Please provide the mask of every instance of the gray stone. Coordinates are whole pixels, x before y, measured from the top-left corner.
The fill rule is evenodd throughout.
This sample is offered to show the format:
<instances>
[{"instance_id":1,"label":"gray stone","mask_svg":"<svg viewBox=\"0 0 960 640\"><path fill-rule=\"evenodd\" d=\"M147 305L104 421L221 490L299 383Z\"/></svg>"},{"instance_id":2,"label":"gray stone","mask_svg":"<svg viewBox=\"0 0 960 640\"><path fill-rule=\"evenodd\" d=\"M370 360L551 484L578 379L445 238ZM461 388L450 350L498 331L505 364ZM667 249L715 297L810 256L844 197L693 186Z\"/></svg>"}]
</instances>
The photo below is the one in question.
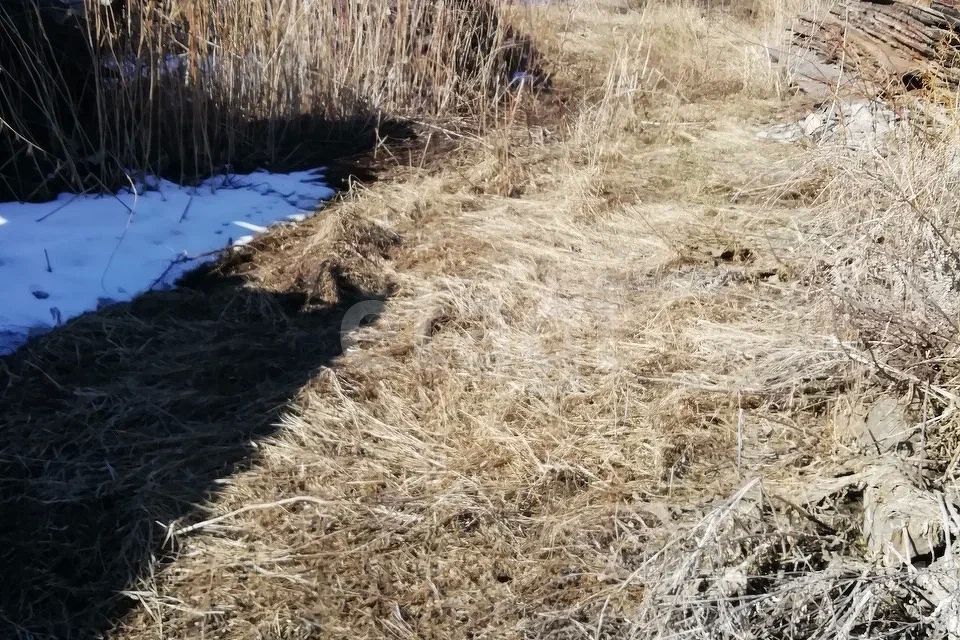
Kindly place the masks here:
<instances>
[{"instance_id":1,"label":"gray stone","mask_svg":"<svg viewBox=\"0 0 960 640\"><path fill-rule=\"evenodd\" d=\"M918 429L908 423L906 412L906 407L895 398L888 396L883 396L872 405L863 424L863 431L858 437L858 442L864 451L882 454L898 450L905 444L912 443L912 448L919 447Z\"/></svg>"}]
</instances>

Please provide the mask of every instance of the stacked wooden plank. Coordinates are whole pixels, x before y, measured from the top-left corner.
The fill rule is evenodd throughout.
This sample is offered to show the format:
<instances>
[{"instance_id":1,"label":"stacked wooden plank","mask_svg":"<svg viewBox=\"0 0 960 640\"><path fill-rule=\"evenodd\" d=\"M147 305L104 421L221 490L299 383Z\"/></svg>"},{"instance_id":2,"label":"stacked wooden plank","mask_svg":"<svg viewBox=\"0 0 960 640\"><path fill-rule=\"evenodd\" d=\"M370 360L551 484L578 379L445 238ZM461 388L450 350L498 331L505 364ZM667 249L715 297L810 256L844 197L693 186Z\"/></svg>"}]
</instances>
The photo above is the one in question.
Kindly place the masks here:
<instances>
[{"instance_id":1,"label":"stacked wooden plank","mask_svg":"<svg viewBox=\"0 0 960 640\"><path fill-rule=\"evenodd\" d=\"M798 39L832 62L842 62L853 67L872 80L901 83L908 88L917 88L937 81L960 86L960 11L953 0L926 2L919 0L841 0L822 16L805 16L795 31Z\"/></svg>"}]
</instances>

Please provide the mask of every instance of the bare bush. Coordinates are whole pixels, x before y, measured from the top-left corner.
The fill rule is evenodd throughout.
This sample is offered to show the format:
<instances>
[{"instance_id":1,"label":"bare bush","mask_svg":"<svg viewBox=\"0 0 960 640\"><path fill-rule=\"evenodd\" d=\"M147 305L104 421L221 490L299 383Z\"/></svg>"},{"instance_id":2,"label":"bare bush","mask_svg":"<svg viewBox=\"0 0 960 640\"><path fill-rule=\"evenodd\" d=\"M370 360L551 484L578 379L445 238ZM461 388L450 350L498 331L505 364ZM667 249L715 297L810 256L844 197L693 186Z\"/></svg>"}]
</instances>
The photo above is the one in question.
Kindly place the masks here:
<instances>
[{"instance_id":1,"label":"bare bush","mask_svg":"<svg viewBox=\"0 0 960 640\"><path fill-rule=\"evenodd\" d=\"M718 638L771 637L797 639L826 638L929 637L921 619L929 610L909 571L886 570L841 555L852 541L805 510L770 498L759 481L753 479L660 553L649 566L654 570L643 579L651 586L631 638Z\"/></svg>"},{"instance_id":2,"label":"bare bush","mask_svg":"<svg viewBox=\"0 0 960 640\"><path fill-rule=\"evenodd\" d=\"M858 347L880 375L896 382L928 388L939 401L951 400L960 384L957 367L960 343L960 296L960 233L955 222L960 209L955 195L960 179L960 146L953 131L932 134L928 131L901 130L883 153L831 155L828 160L839 172L825 195L823 210L808 236L824 260L814 266L836 305L840 336Z\"/></svg>"}]
</instances>

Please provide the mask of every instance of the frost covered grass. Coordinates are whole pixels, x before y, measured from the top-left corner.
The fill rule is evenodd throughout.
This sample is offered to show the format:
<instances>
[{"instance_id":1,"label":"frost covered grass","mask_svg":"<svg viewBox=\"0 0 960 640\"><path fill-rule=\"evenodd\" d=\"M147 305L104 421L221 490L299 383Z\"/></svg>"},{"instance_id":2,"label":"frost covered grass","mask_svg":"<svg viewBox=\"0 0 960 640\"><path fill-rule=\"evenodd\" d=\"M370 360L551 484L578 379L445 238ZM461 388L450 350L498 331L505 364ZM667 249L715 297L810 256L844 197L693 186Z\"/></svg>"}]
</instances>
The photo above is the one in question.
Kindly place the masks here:
<instances>
[{"instance_id":1,"label":"frost covered grass","mask_svg":"<svg viewBox=\"0 0 960 640\"><path fill-rule=\"evenodd\" d=\"M32 0L0 6L0 43L4 69L0 76L0 134L5 160L0 167L3 191L23 199L45 198L62 191L113 190L128 172L163 175L180 182L216 173L231 165L233 169L322 164L317 160L358 146L359 138L375 143L398 133L395 119L414 116L423 119L487 112L514 74L534 65L529 47L505 21L506 10L522 22L522 10L499 0L408 0L389 2L255 0L247 2L207 2L145 3L134 0L72 3L83 11L43 10Z\"/></svg>"}]
</instances>

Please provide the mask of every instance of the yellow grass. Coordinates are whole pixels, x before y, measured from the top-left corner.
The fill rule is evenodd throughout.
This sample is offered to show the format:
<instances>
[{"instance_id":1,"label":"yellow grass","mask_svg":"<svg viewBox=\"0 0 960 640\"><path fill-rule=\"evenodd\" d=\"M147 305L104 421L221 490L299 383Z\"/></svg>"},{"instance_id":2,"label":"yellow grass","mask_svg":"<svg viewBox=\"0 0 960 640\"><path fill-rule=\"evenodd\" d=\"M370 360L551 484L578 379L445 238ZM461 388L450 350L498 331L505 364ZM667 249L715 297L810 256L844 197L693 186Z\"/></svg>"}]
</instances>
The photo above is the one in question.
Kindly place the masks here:
<instances>
[{"instance_id":1,"label":"yellow grass","mask_svg":"<svg viewBox=\"0 0 960 640\"><path fill-rule=\"evenodd\" d=\"M312 147L382 126L384 136L395 133L387 125L410 115L422 119L485 114L506 90L513 72L536 65L520 33L511 31L503 19L507 3L497 0L403 0L399 2L260 0L245 2L211 2L199 0L172 3L86 0L86 19L68 19L64 27L20 2L0 10L0 41L7 52L0 80L0 138L12 158L3 165L8 188L20 197L31 197L50 189L113 189L125 172L155 172L189 180L231 165L289 163L293 155L301 163L322 154Z\"/></svg>"},{"instance_id":2,"label":"yellow grass","mask_svg":"<svg viewBox=\"0 0 960 640\"><path fill-rule=\"evenodd\" d=\"M148 549L167 558L143 563L124 547L138 576L119 591L129 610L109 618L112 638L636 638L845 637L915 633L930 613L905 570L884 568L864 554L857 516L846 511L848 497L828 491L856 451L840 428L844 408L910 386L955 393L955 377L930 378L941 355L951 358L955 330L952 283L951 219L955 142L909 138L894 159L761 140L756 133L784 112L814 107L792 89L792 65L772 62L769 49L787 46L787 25L804 5L790 2L712 3L600 1L553 3L520 17L555 74L555 95L534 97L524 88L490 109L499 125L480 133L435 125L425 136L457 149L441 157L403 158L380 183L354 189L328 210L299 227L274 233L222 271L245 279L235 295L304 296L297 318L320 312L317 341L349 328L346 350L319 362L292 391L275 430L255 438L248 466L212 477L196 508L152 506L153 478L181 469L174 454L121 487L145 496L121 514L164 540ZM105 421L99 394L85 391L99 402L70 405L92 447L118 430L138 431L123 411ZM120 383L125 413L182 417L176 405L193 397L149 388L142 398ZM935 354L904 349L906 324L946 336ZM71 354L53 359L38 346L30 362L68 386ZM243 347L229 341L239 372L219 375L272 387L246 370ZM55 477L105 483L96 458L89 471ZM278 349L276 367L302 367L302 359ZM143 382L184 374L182 359ZM343 320L345 307L371 313L367 324ZM131 370L145 345L116 356ZM217 412L218 428L235 424L236 412ZM930 436L949 461L951 439ZM209 377L206 360L195 365L198 385ZM232 320L244 302L228 303L223 317ZM32 629L64 623L29 619ZM97 335L93 318L77 334ZM199 454L216 451L196 438ZM286 329L302 342L302 325Z\"/></svg>"},{"instance_id":3,"label":"yellow grass","mask_svg":"<svg viewBox=\"0 0 960 640\"><path fill-rule=\"evenodd\" d=\"M168 524L179 551L173 566L135 586L138 611L123 622L118 637L176 637L193 633L219 637L651 637L663 620L649 618L646 566L686 510L732 491L745 477L791 478L810 456L829 454L830 428L816 409L855 371L791 272L789 223L809 211L790 197L780 203L780 182L793 178L804 160L788 148L758 142L739 117L746 109L768 114L786 93L785 72L769 64L765 50L742 42L745 31L762 38L768 25L691 5L653 4L619 13L612 5L588 3L547 13L540 28L564 32L550 42L561 87L582 93L567 120L529 131L515 126L461 147L460 158L438 170L400 170L392 181L355 193L328 215L361 228L376 223L401 237L401 247L387 257L376 252L359 268L383 274L396 290L376 323L356 334L356 345L304 387L276 437L260 445L257 465L233 479L195 522ZM327 246L329 220L278 256L265 257L254 281L282 289L289 282L281 275ZM733 206L733 193L750 192Z\"/></svg>"}]
</instances>

